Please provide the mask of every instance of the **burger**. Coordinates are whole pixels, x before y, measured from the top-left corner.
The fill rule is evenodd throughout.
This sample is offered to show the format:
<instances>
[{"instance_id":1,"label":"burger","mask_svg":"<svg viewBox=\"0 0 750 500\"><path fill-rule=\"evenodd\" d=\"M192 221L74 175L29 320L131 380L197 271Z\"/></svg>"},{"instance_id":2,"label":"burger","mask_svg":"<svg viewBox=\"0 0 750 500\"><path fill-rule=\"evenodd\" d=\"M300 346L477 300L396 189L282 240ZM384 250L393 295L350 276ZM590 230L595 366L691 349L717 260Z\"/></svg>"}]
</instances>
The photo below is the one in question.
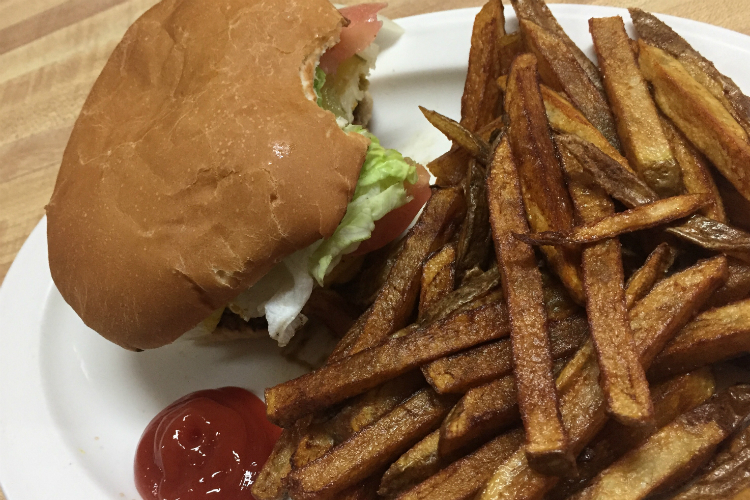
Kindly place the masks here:
<instances>
[{"instance_id":1,"label":"burger","mask_svg":"<svg viewBox=\"0 0 750 500\"><path fill-rule=\"evenodd\" d=\"M314 288L322 285L344 255L375 249L402 232L429 195L424 169L382 145L366 128L372 108L367 79L379 48L373 42L382 24L376 14L383 4L371 4L338 10L325 0L163 0L140 17L127 31L109 59L88 96L65 149L54 192L47 207L49 264L54 281L62 296L88 326L112 342L131 350L157 348L184 336L210 336L219 324L233 318L249 332L264 331L283 345L305 321L302 310Z\"/></svg>"}]
</instances>

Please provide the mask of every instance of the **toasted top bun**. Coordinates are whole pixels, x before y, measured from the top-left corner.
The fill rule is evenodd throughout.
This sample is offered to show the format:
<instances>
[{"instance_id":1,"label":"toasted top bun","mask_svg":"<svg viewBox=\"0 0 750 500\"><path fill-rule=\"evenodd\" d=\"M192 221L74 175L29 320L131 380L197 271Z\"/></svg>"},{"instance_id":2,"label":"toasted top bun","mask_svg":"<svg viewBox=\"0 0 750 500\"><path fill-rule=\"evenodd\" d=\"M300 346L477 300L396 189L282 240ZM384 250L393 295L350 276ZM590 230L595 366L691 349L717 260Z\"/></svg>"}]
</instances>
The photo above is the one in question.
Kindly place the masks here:
<instances>
[{"instance_id":1,"label":"toasted top bun","mask_svg":"<svg viewBox=\"0 0 750 500\"><path fill-rule=\"evenodd\" d=\"M314 67L321 52L336 42L345 19L325 0L164 0L135 21L114 51L86 100L66 148L53 195L47 208L49 261L53 279L62 295L86 324L108 339L128 349L154 348L170 343L255 282L283 257L333 233L351 200L369 141L359 134L347 134L337 126L334 115L317 107L311 85Z\"/></svg>"}]
</instances>

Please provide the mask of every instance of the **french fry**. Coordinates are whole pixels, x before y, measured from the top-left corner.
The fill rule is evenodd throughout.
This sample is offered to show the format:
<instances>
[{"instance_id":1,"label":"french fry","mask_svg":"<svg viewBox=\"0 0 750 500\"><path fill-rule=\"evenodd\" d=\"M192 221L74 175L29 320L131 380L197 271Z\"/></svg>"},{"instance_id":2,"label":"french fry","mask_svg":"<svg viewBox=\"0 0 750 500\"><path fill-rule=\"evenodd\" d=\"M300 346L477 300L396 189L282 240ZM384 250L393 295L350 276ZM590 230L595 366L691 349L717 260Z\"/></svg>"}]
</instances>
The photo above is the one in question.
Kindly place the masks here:
<instances>
[{"instance_id":1,"label":"french fry","mask_svg":"<svg viewBox=\"0 0 750 500\"><path fill-rule=\"evenodd\" d=\"M651 253L642 267L635 271L628 280L625 287L625 301L628 311L642 298L649 292L658 281L664 277L667 270L672 266L675 256L675 249L667 243L663 242L656 247Z\"/></svg>"},{"instance_id":2,"label":"french fry","mask_svg":"<svg viewBox=\"0 0 750 500\"><path fill-rule=\"evenodd\" d=\"M423 266L421 281L420 295L418 308L420 316L424 314L427 309L435 303L450 293L455 287L456 248L454 244L448 244L428 259Z\"/></svg>"},{"instance_id":3,"label":"french fry","mask_svg":"<svg viewBox=\"0 0 750 500\"><path fill-rule=\"evenodd\" d=\"M539 62L539 71L542 81L554 90L564 92L572 102L581 112L607 139L616 149L620 149L620 142L617 135L617 131L612 113L608 107L606 99L594 85L567 45L558 37L533 22L520 19L519 24L526 48L535 55Z\"/></svg>"},{"instance_id":4,"label":"french fry","mask_svg":"<svg viewBox=\"0 0 750 500\"><path fill-rule=\"evenodd\" d=\"M658 114L646 84L639 70L629 44L630 40L627 34L621 16L603 18L593 18L589 20L589 26L601 71L608 100L615 118L618 134L629 162L648 185L662 197L674 196L682 193L683 185L680 167L677 163L662 128Z\"/></svg>"},{"instance_id":5,"label":"french fry","mask_svg":"<svg viewBox=\"0 0 750 500\"><path fill-rule=\"evenodd\" d=\"M489 145L479 137L461 124L441 114L423 107L419 105L419 109L428 121L448 138L468 152L473 157L480 161L485 165L489 164L491 153Z\"/></svg>"},{"instance_id":6,"label":"french fry","mask_svg":"<svg viewBox=\"0 0 750 500\"><path fill-rule=\"evenodd\" d=\"M528 232L528 225L524 216L519 175L516 169L508 138L504 137L496 148L488 175L487 184L492 232L511 324L511 337L514 369L518 391L518 403L526 432L526 453L535 468L552 473L570 473L574 459L567 449L568 443L560 418L551 370L552 365L547 328L547 319L543 301L542 283L533 249L513 237L512 232ZM511 74L511 82L521 60L523 55L514 62Z\"/></svg>"},{"instance_id":7,"label":"french fry","mask_svg":"<svg viewBox=\"0 0 750 500\"><path fill-rule=\"evenodd\" d=\"M440 422L454 402L453 397L437 395L432 389L427 388L420 391L389 413L316 460L299 469L293 470L287 479L291 497L301 500L331 498L336 498L336 494L358 483L384 467L435 428Z\"/></svg>"},{"instance_id":8,"label":"french fry","mask_svg":"<svg viewBox=\"0 0 750 500\"><path fill-rule=\"evenodd\" d=\"M725 178L713 169L714 174L712 177L720 194L728 220L733 225L746 231L750 231L750 202Z\"/></svg>"},{"instance_id":9,"label":"french fry","mask_svg":"<svg viewBox=\"0 0 750 500\"><path fill-rule=\"evenodd\" d=\"M418 295L422 263L428 255L443 246L452 236L465 212L465 201L462 193L456 188L435 191L424 208L422 214L407 236L402 250L393 265L385 282L373 304L347 334L331 354L331 359L336 360L379 344L391 334L404 326L413 310Z\"/></svg>"},{"instance_id":10,"label":"french fry","mask_svg":"<svg viewBox=\"0 0 750 500\"><path fill-rule=\"evenodd\" d=\"M377 500L377 488L379 480L378 474L375 474L355 485L348 488L336 495L337 500Z\"/></svg>"},{"instance_id":11,"label":"french fry","mask_svg":"<svg viewBox=\"0 0 750 500\"><path fill-rule=\"evenodd\" d=\"M543 84L539 85L550 127L559 134L572 134L594 145L628 170L632 170L627 160L620 153L602 134L597 128L593 126L567 98ZM507 76L501 76L496 82L503 92L507 89Z\"/></svg>"},{"instance_id":12,"label":"french fry","mask_svg":"<svg viewBox=\"0 0 750 500\"><path fill-rule=\"evenodd\" d=\"M509 73L512 62L516 57L525 51L523 41L520 32L514 32L505 35L500 38L498 42L498 56L500 64L500 75L506 75Z\"/></svg>"},{"instance_id":13,"label":"french fry","mask_svg":"<svg viewBox=\"0 0 750 500\"><path fill-rule=\"evenodd\" d=\"M648 369L655 356L681 327L685 325L692 315L726 279L727 265L725 257L716 257L705 261L663 280L630 311L630 323L643 369ZM599 385L599 372L592 343L586 343L558 377L556 383L559 396L561 413L572 442L574 453L578 454L603 427L607 420L604 395ZM522 451L517 451L505 460L497 469L479 496L478 500L539 499L558 483L558 478L544 475L531 469Z\"/></svg>"},{"instance_id":14,"label":"french fry","mask_svg":"<svg viewBox=\"0 0 750 500\"><path fill-rule=\"evenodd\" d=\"M644 444L633 450L602 472L589 487L573 497L577 500L609 499L614 497L625 500L641 500L657 489L665 489L678 484L709 459L718 444L735 430L750 412L750 386L734 386L706 403L684 414L651 436Z\"/></svg>"},{"instance_id":15,"label":"french fry","mask_svg":"<svg viewBox=\"0 0 750 500\"><path fill-rule=\"evenodd\" d=\"M653 378L662 378L672 374L685 372L702 366L738 356L750 350L750 300L746 299L717 309L712 309L702 313L684 327L659 355L649 373Z\"/></svg>"},{"instance_id":16,"label":"french fry","mask_svg":"<svg viewBox=\"0 0 750 500\"><path fill-rule=\"evenodd\" d=\"M713 64L698 53L681 37L663 22L651 14L632 7L629 11L639 37L651 45L655 46L677 58L691 75L695 79L711 93L739 123L750 135L750 100L732 80L718 71Z\"/></svg>"},{"instance_id":17,"label":"french fry","mask_svg":"<svg viewBox=\"0 0 750 500\"><path fill-rule=\"evenodd\" d=\"M680 415L702 404L713 395L715 388L715 380L710 369L704 368L671 379L652 387L651 391L653 399L655 420L654 427L626 427L614 421L609 421L606 425L582 454L583 458L578 461L579 474L577 478L563 480L545 496L546 500L562 500L582 489L599 473L631 449L638 446L659 428L663 427Z\"/></svg>"},{"instance_id":18,"label":"french fry","mask_svg":"<svg viewBox=\"0 0 750 500\"><path fill-rule=\"evenodd\" d=\"M704 306L704 309L718 308L746 298L750 295L750 264L730 257L728 260L728 277L726 283L718 289Z\"/></svg>"},{"instance_id":19,"label":"french fry","mask_svg":"<svg viewBox=\"0 0 750 500\"><path fill-rule=\"evenodd\" d=\"M653 86L655 100L664 114L668 116L697 149L701 151L737 189L746 198L750 199L750 145L748 141L748 135L727 110L700 84L687 72L680 62L661 50L639 40L639 62L642 74Z\"/></svg>"},{"instance_id":20,"label":"french fry","mask_svg":"<svg viewBox=\"0 0 750 500\"><path fill-rule=\"evenodd\" d=\"M645 374L636 354L633 336L628 320L623 281L624 277L620 241L613 237L585 247L582 253L582 263L587 312L591 336L597 353L603 388L607 403L607 412L616 419L626 425L641 425L649 423L654 415ZM592 223L614 215L614 205L605 192L592 182L583 182L583 168L575 157L565 148L560 147L562 163L568 176L568 187L576 210L577 218L584 223Z\"/></svg>"},{"instance_id":21,"label":"french fry","mask_svg":"<svg viewBox=\"0 0 750 500\"><path fill-rule=\"evenodd\" d=\"M747 493L750 486L750 476L747 472L750 461L750 427L745 427L727 443L722 445L718 453L698 476L672 496L672 500L712 500L718 498L722 498L738 500L747 499Z\"/></svg>"},{"instance_id":22,"label":"french fry","mask_svg":"<svg viewBox=\"0 0 750 500\"><path fill-rule=\"evenodd\" d=\"M518 19L524 19L535 23L554 35L564 42L580 65L582 67L593 84L603 96L604 90L598 68L594 65L577 45L572 41L559 24L543 0L511 0Z\"/></svg>"},{"instance_id":23,"label":"french fry","mask_svg":"<svg viewBox=\"0 0 750 500\"><path fill-rule=\"evenodd\" d=\"M495 302L468 311L460 312L418 330L410 335L390 339L382 344L329 364L317 370L292 380L267 389L265 395L268 416L270 420L283 426L291 423L302 416L316 412L361 393L435 359L509 334L507 313L503 304Z\"/></svg>"},{"instance_id":24,"label":"french fry","mask_svg":"<svg viewBox=\"0 0 750 500\"><path fill-rule=\"evenodd\" d=\"M500 64L497 55L497 42L505 33L505 26L504 10L501 0L489 0L482 8L476 17L473 27L469 57L467 75L461 102L461 124L470 131L475 132L494 119L497 114L498 106L502 105L498 89L493 83L500 74Z\"/></svg>"},{"instance_id":25,"label":"french fry","mask_svg":"<svg viewBox=\"0 0 750 500\"><path fill-rule=\"evenodd\" d=\"M398 496L397 500L432 500L438 498L442 500L470 500L480 490L492 473L496 466L519 449L524 439L524 434L521 429L517 429L499 436L469 455L453 463L414 487Z\"/></svg>"},{"instance_id":26,"label":"french fry","mask_svg":"<svg viewBox=\"0 0 750 500\"><path fill-rule=\"evenodd\" d=\"M724 204L705 157L697 151L666 117L660 115L662 128L682 172L682 179L686 192L694 194L703 193L711 195L711 202L701 211L702 215L719 222L728 223L724 208Z\"/></svg>"},{"instance_id":27,"label":"french fry","mask_svg":"<svg viewBox=\"0 0 750 500\"><path fill-rule=\"evenodd\" d=\"M577 312L581 308L573 300L570 295L557 277L544 268L540 270L542 275L545 310L550 321L560 321L570 317Z\"/></svg>"},{"instance_id":28,"label":"french fry","mask_svg":"<svg viewBox=\"0 0 750 500\"><path fill-rule=\"evenodd\" d=\"M489 221L485 179L486 175L485 169L474 160L470 162L468 173L464 180L464 191L467 204L467 212L458 236L457 247L457 279L461 283L478 270L485 269L491 257L492 251L492 242Z\"/></svg>"},{"instance_id":29,"label":"french fry","mask_svg":"<svg viewBox=\"0 0 750 500\"><path fill-rule=\"evenodd\" d=\"M532 230L536 232L551 230L569 230L573 223L571 202L564 186L562 173L551 137L537 79L536 58L528 53L517 57L512 66L505 98L507 112L510 118L509 141L518 170L526 215ZM552 268L576 302L583 303L584 299L582 280L578 264L580 257L572 250L544 246L543 251Z\"/></svg>"},{"instance_id":30,"label":"french fry","mask_svg":"<svg viewBox=\"0 0 750 500\"><path fill-rule=\"evenodd\" d=\"M448 459L440 456L438 452L438 444L441 433L437 430L429 434L405 453L395 462L391 465L383 476L377 491L381 497L392 498L420 483L431 476L450 463Z\"/></svg>"},{"instance_id":31,"label":"french fry","mask_svg":"<svg viewBox=\"0 0 750 500\"><path fill-rule=\"evenodd\" d=\"M569 232L561 232L549 231L525 235L519 234L519 239L530 244L545 245L575 245L600 241L630 232L651 228L661 225L689 216L708 204L710 200L706 194L680 195L662 199L614 214L607 216L596 221L576 226Z\"/></svg>"},{"instance_id":32,"label":"french fry","mask_svg":"<svg viewBox=\"0 0 750 500\"><path fill-rule=\"evenodd\" d=\"M256 477L251 490L253 497L259 500L281 500L285 497L287 492L286 479L291 471L291 460L301 438L310 423L310 419L304 419L284 429L276 442L272 451L261 470Z\"/></svg>"},{"instance_id":33,"label":"french fry","mask_svg":"<svg viewBox=\"0 0 750 500\"><path fill-rule=\"evenodd\" d=\"M468 391L450 412L442 424L440 429L439 452L441 456L454 456L470 450L497 433L517 423L520 417L517 405L517 393L514 376L508 375ZM558 375L569 359L563 358L555 361L553 365L553 374Z\"/></svg>"},{"instance_id":34,"label":"french fry","mask_svg":"<svg viewBox=\"0 0 750 500\"><path fill-rule=\"evenodd\" d=\"M464 352L436 360L422 367L422 372L429 383L440 393L464 393L473 387L477 387L509 374L512 370L512 359L511 344L509 340L502 340L471 349ZM565 319L550 322L549 329L551 356L556 360L573 354L580 346L588 334L588 323L583 315L575 315Z\"/></svg>"}]
</instances>

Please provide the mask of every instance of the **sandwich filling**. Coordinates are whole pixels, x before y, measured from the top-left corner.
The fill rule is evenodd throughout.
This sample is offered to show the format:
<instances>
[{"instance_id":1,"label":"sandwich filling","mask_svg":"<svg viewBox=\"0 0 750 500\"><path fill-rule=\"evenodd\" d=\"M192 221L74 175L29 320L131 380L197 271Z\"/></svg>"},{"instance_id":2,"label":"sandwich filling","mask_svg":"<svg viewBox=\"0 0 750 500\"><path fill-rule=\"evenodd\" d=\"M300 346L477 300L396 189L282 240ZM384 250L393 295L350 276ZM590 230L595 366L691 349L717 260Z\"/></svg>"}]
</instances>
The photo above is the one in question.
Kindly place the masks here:
<instances>
[{"instance_id":1,"label":"sandwich filling","mask_svg":"<svg viewBox=\"0 0 750 500\"><path fill-rule=\"evenodd\" d=\"M417 167L395 150L382 147L378 139L363 127L369 120L371 109L367 78L374 65L379 49L374 39L382 25L376 14L385 4L363 4L340 10L351 23L342 29L340 41L321 56L314 75L313 86L316 102L322 108L334 114L340 127L346 132L361 134L369 139L370 143L353 196L347 207L345 215L332 235L288 256L251 287L188 333L186 338L200 338L214 331L226 315L225 308L249 324L247 330L257 327L258 319L265 318L268 334L281 345L286 345L295 333L308 320L301 312L316 285L323 286L325 278L340 261L342 256L356 251L363 242L371 238L377 221L413 200L409 189L418 182ZM221 329L222 337L227 335L226 329Z\"/></svg>"}]
</instances>

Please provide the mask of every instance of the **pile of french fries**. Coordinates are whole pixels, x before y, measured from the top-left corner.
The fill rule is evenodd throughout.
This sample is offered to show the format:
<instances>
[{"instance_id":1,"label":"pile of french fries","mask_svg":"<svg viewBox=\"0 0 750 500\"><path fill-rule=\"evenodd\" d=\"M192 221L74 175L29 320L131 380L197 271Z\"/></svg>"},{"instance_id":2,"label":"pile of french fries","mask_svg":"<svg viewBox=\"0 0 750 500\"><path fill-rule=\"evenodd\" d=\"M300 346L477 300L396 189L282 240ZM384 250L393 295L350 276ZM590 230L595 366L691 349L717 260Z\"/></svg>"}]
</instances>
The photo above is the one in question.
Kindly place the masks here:
<instances>
[{"instance_id":1,"label":"pile of french fries","mask_svg":"<svg viewBox=\"0 0 750 500\"><path fill-rule=\"evenodd\" d=\"M258 500L292 499L545 499L740 498L750 487L750 389L735 373L750 345L750 233L750 98L658 18L635 8L630 11L639 39L629 39L621 17L591 19L589 24L598 60L598 67L569 39L542 0L511 0L520 24L518 33L506 33L502 1L490 0L475 18L460 123L424 108L425 117L455 144L451 150L427 166L438 180L422 215L403 241L368 257L360 276L338 290L365 309L348 329L323 367L266 391L268 418L285 429L251 491Z\"/></svg>"}]
</instances>

